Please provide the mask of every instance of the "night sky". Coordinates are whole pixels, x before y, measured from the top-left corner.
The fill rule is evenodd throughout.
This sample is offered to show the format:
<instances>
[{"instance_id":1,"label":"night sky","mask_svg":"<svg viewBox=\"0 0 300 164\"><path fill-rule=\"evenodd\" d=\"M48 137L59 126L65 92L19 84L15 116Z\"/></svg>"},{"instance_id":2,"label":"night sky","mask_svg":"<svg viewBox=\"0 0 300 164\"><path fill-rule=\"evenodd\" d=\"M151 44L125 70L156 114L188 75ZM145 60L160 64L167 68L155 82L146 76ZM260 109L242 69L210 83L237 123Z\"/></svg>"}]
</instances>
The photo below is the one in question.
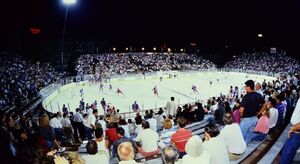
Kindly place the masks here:
<instances>
[{"instance_id":1,"label":"night sky","mask_svg":"<svg viewBox=\"0 0 300 164\"><path fill-rule=\"evenodd\" d=\"M108 41L112 46L117 45L143 45L147 46L158 45L165 43L172 46L185 46L194 41L201 48L215 48L229 46L230 48L237 49L253 47L260 45L268 47L277 47L299 51L300 47L300 0L286 0L282 1L266 0L257 0L247 1L235 0L231 1L223 0L218 1L214 0L204 1L200 0L194 1L186 0L182 1L158 0L130 0L126 1L106 0L77 0L77 3L69 8L66 37L76 40L85 40ZM9 50L15 48L16 43L23 45L30 41L32 37L36 37L43 45L50 41L61 40L64 19L65 7L60 0L10 0L1 3L0 7L1 11L1 50ZM42 32L37 36L30 35L30 27L40 28ZM258 33L262 33L264 37L260 39L256 37Z\"/></svg>"}]
</instances>

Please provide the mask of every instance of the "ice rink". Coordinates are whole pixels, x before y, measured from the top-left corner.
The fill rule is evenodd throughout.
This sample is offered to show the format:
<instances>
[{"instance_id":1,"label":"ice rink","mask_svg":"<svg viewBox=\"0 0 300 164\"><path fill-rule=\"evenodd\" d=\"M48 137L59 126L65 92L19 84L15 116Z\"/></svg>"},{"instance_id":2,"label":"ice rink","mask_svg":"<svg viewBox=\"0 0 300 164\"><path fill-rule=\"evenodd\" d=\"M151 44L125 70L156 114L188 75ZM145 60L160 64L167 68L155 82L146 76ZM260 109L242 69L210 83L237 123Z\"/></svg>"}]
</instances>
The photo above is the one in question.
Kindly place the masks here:
<instances>
[{"instance_id":1,"label":"ice rink","mask_svg":"<svg viewBox=\"0 0 300 164\"><path fill-rule=\"evenodd\" d=\"M135 79L121 79L123 80L112 79L111 84L113 89L109 90L109 83L104 83L104 92L100 91L99 83L88 84L88 82L74 85L59 92L55 95L43 102L44 107L51 112L56 112L61 109L63 104L66 104L70 111L74 111L79 105L79 101L83 98L85 103L92 104L96 99L98 103L99 114L104 114L100 104L101 99L104 98L108 104L112 104L122 113L131 111L131 106L134 101L137 101L141 109L149 109L161 107L164 107L171 96L175 96L175 102L179 104L183 104L199 100L205 102L209 97L221 95L219 93L228 94L230 86L238 86L240 90L243 87L246 80L251 79L257 82L261 82L265 79L270 82L275 77L229 72L197 72L199 73L187 74L179 74L177 78L172 78L164 77L161 82L158 77L150 77ZM154 86L158 86L159 97L155 97L152 90ZM198 94L193 93L191 87L193 85L197 86ZM124 95L117 95L116 90L118 87L123 91ZM80 89L83 88L84 92L83 97L80 96ZM212 85L210 85L210 81L212 81Z\"/></svg>"}]
</instances>

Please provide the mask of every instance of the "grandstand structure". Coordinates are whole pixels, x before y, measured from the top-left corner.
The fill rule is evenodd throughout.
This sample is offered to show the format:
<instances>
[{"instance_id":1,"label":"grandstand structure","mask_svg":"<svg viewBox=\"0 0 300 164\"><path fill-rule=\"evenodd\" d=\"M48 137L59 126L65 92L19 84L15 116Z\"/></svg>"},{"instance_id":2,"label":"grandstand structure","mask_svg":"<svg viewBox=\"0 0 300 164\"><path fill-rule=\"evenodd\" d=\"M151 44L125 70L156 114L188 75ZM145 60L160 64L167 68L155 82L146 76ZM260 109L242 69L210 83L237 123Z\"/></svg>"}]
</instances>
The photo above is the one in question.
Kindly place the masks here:
<instances>
[{"instance_id":1,"label":"grandstand structure","mask_svg":"<svg viewBox=\"0 0 300 164\"><path fill-rule=\"evenodd\" d=\"M77 76L69 76L65 73L58 72L48 64L30 62L17 56L12 57L8 55L1 56L3 63L1 67L2 84L1 91L1 112L5 113L7 117L11 116L16 122L14 128L31 137L37 137L43 151L49 151L48 147L42 141L38 134L40 125L39 118L46 113L52 118L60 117L59 113L71 114L71 116L76 113L78 108L88 118L92 109L98 109L97 121L103 120L99 118L103 116L106 123L117 123L119 127L125 127L118 121L126 119L125 126L128 119L133 119L136 127L141 126L136 123L137 116L149 121L153 116L158 125L162 114L167 117L168 110L166 105L171 95L175 97L176 109L180 108L188 112L186 116L192 115L192 118L186 118L189 123L185 128L191 131L193 135L197 135L203 139L205 135L205 127L212 122L218 123L220 131L224 126L217 113L225 106L221 105L226 102L230 105L230 112L234 112L234 106L245 96L244 81L251 79L262 84L263 96L266 101L268 97L275 97L282 93L286 93L285 101L290 101L289 109L285 109L286 120L273 131L269 133L263 140L251 142L239 159L230 161L230 163L264 163L279 162L286 138L290 127L289 120L292 114L290 110L295 109L299 95L299 62L284 53L271 54L263 52L249 54L245 53L226 63L223 68L217 68L213 62L195 54L177 53L159 53L155 52L143 53L131 53L86 54L79 57L75 68ZM65 152L73 150L83 156L87 154L85 147L87 141L77 142L64 131L59 138L55 130L56 136ZM135 161L146 163L162 163L164 155L160 152L154 155L144 156L136 155ZM109 163L118 163L118 158L114 157L112 147L108 151ZM22 150L22 146L35 142L31 140L14 144L18 151ZM141 108L139 112L133 112L131 104L137 100ZM159 86L159 97L154 97L152 91L153 86ZM239 94L234 96L230 90L230 86L237 86ZM203 104L204 118L198 118L197 112ZM192 92L191 87L195 83L198 87L199 95ZM179 116L174 116L174 131L178 130L179 126L176 122ZM125 94L118 96L115 92L116 88L120 88ZM135 139L139 133L133 132L130 137ZM22 159L27 152L22 152L18 158ZM104 83L104 92L99 87L100 83ZM102 97L106 99L106 105L101 104ZM110 125L105 127L101 124L103 130L111 128ZM39 154L38 160L43 160L43 155ZM79 95L81 88L84 92L83 96ZM296 155L294 162L299 162ZM156 131L161 134L162 129ZM110 83L113 89L108 88ZM85 103L80 103L83 98ZM34 152L38 148L34 147ZM35 158L31 156L27 159ZM148 118L151 109L150 118Z\"/></svg>"}]
</instances>

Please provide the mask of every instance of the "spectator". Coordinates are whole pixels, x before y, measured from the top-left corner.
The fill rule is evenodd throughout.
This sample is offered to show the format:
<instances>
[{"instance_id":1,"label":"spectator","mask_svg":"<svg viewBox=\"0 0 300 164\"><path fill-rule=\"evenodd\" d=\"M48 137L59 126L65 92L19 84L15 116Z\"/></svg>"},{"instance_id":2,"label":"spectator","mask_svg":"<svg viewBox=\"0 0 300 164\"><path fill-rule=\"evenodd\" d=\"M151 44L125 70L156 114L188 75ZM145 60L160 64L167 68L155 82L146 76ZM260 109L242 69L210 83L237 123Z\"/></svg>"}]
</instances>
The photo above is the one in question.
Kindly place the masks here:
<instances>
[{"instance_id":1,"label":"spectator","mask_svg":"<svg viewBox=\"0 0 300 164\"><path fill-rule=\"evenodd\" d=\"M288 133L288 138L284 146L280 161L280 164L291 163L292 163L297 151L300 146L300 141L299 143L300 137L300 99L298 99L297 102L296 106L292 115L290 123L291 123L290 131Z\"/></svg>"},{"instance_id":2,"label":"spectator","mask_svg":"<svg viewBox=\"0 0 300 164\"><path fill-rule=\"evenodd\" d=\"M175 132L176 134L176 130L177 129L173 128L172 121L169 119L165 119L163 125L163 131L161 131L160 135L160 139L159 146L162 148L166 147L164 146L168 146L171 144L170 140L171 142L171 137Z\"/></svg>"},{"instance_id":3,"label":"spectator","mask_svg":"<svg viewBox=\"0 0 300 164\"><path fill-rule=\"evenodd\" d=\"M125 133L125 137L130 138L129 127L127 124L126 120L124 119L119 119L119 127L122 127L124 129Z\"/></svg>"},{"instance_id":4,"label":"spectator","mask_svg":"<svg viewBox=\"0 0 300 164\"><path fill-rule=\"evenodd\" d=\"M262 89L262 87L260 83L256 83L255 87L255 91L260 94L262 95L260 96L264 96Z\"/></svg>"},{"instance_id":5,"label":"spectator","mask_svg":"<svg viewBox=\"0 0 300 164\"><path fill-rule=\"evenodd\" d=\"M91 140L86 144L86 147L88 155L85 155L81 157L85 160L86 164L90 164L99 163L108 164L109 162L109 161L106 155L102 154L98 154L98 146L96 142L97 141Z\"/></svg>"},{"instance_id":6,"label":"spectator","mask_svg":"<svg viewBox=\"0 0 300 164\"><path fill-rule=\"evenodd\" d=\"M278 117L278 110L274 107L276 107L276 102L277 104L276 100L271 97L269 97L269 101L267 102L267 106L269 109L269 126L270 132L274 131L275 130Z\"/></svg>"},{"instance_id":7,"label":"spectator","mask_svg":"<svg viewBox=\"0 0 300 164\"><path fill-rule=\"evenodd\" d=\"M130 143L134 146L135 145L132 139L125 136L125 132L123 128L122 127L118 127L116 131L117 131L118 138L119 139L115 141L113 145L113 157L116 157L117 155L117 149L120 144L124 142L132 142Z\"/></svg>"},{"instance_id":8,"label":"spectator","mask_svg":"<svg viewBox=\"0 0 300 164\"><path fill-rule=\"evenodd\" d=\"M78 136L78 131L82 142L84 140L85 136L85 132L84 123L83 125L84 120L81 113L80 112L80 108L77 108L76 110L76 114L75 114L73 119L75 124L74 131L74 137L76 141L79 141Z\"/></svg>"},{"instance_id":9,"label":"spectator","mask_svg":"<svg viewBox=\"0 0 300 164\"><path fill-rule=\"evenodd\" d=\"M229 162L229 158L226 141L221 137L223 136L219 136L219 132L218 127L214 124L208 124L205 128L205 140L203 144L204 148L211 154L214 161L212 162L219 164L228 164Z\"/></svg>"},{"instance_id":10,"label":"spectator","mask_svg":"<svg viewBox=\"0 0 300 164\"><path fill-rule=\"evenodd\" d=\"M59 116L58 114L54 114L53 118L50 120L50 125L54 130L56 136L59 141L63 140L62 139L62 137L61 139L63 133L61 121L59 120Z\"/></svg>"},{"instance_id":11,"label":"spectator","mask_svg":"<svg viewBox=\"0 0 300 164\"><path fill-rule=\"evenodd\" d=\"M260 110L264 101L261 95L260 94L255 92L254 89L254 82L253 80L249 80L245 82L245 86L247 94L243 97L241 104L240 110L240 114L241 118L243 118L240 124L243 136L246 142L246 144L249 144L251 142L252 138L253 131L256 125L257 121L257 114Z\"/></svg>"},{"instance_id":12,"label":"spectator","mask_svg":"<svg viewBox=\"0 0 300 164\"><path fill-rule=\"evenodd\" d=\"M56 140L54 129L50 126L49 119L49 117L45 114L44 114L40 117L40 121L39 125L40 127L39 129L40 139L44 141L40 141L44 143L47 145L44 145L46 149L49 149L53 147L59 147L59 145L57 141Z\"/></svg>"},{"instance_id":13,"label":"spectator","mask_svg":"<svg viewBox=\"0 0 300 164\"><path fill-rule=\"evenodd\" d=\"M197 164L199 163L208 164L212 163L212 157L206 149L205 151L201 138L200 140L199 136L195 135L196 136L192 136L188 141L185 146L186 153L187 153L182 159L182 164Z\"/></svg>"},{"instance_id":14,"label":"spectator","mask_svg":"<svg viewBox=\"0 0 300 164\"><path fill-rule=\"evenodd\" d=\"M176 146L176 147L179 151L179 158L181 158L186 154L185 150L185 146L188 140L192 135L192 131L187 129L185 129L186 121L186 119L182 117L179 117L177 121L179 127L178 131L171 136L171 143Z\"/></svg>"},{"instance_id":15,"label":"spectator","mask_svg":"<svg viewBox=\"0 0 300 164\"><path fill-rule=\"evenodd\" d=\"M277 103L276 108L278 111L278 117L277 121L276 126L279 126L283 124L284 120L284 114L285 116L286 107L284 103L283 105L284 98L284 94L280 93L277 97L276 95Z\"/></svg>"},{"instance_id":16,"label":"spectator","mask_svg":"<svg viewBox=\"0 0 300 164\"><path fill-rule=\"evenodd\" d=\"M135 133L135 128L136 128L131 119L128 119L128 126L130 135L136 134Z\"/></svg>"},{"instance_id":17,"label":"spectator","mask_svg":"<svg viewBox=\"0 0 300 164\"><path fill-rule=\"evenodd\" d=\"M237 123L233 123L233 117L231 113L226 113L223 118L223 121L225 125L223 129L221 130L220 135L222 137L225 139L227 145L227 149L230 161L231 160L236 160L240 158L240 154L241 156L245 151L247 146L242 134L240 127Z\"/></svg>"},{"instance_id":18,"label":"spectator","mask_svg":"<svg viewBox=\"0 0 300 164\"><path fill-rule=\"evenodd\" d=\"M138 147L138 151L141 155L145 156L149 156L154 155L159 153L160 151L158 147L159 136L157 132L156 132L151 129L150 128L149 122L145 121L143 121L142 124L143 129L138 135L136 139L136 140Z\"/></svg>"},{"instance_id":19,"label":"spectator","mask_svg":"<svg viewBox=\"0 0 300 164\"><path fill-rule=\"evenodd\" d=\"M113 144L117 139L118 141L118 137L116 129L117 129L118 125L117 123L109 123L108 128L106 130L106 135L105 135L108 140L110 143L110 145L114 145Z\"/></svg>"},{"instance_id":20,"label":"spectator","mask_svg":"<svg viewBox=\"0 0 300 164\"><path fill-rule=\"evenodd\" d=\"M118 147L118 155L120 160L119 164L138 164L134 159L135 156L134 149L131 142L125 142L121 143Z\"/></svg>"},{"instance_id":21,"label":"spectator","mask_svg":"<svg viewBox=\"0 0 300 164\"><path fill-rule=\"evenodd\" d=\"M176 160L177 161L179 154L178 155L178 150L175 148L171 146L167 146L163 148L162 151L162 159L164 164L175 164Z\"/></svg>"},{"instance_id":22,"label":"spectator","mask_svg":"<svg viewBox=\"0 0 300 164\"><path fill-rule=\"evenodd\" d=\"M94 109L92 114L88 115L87 122L87 126L86 130L87 130L86 132L88 140L94 139L93 138L93 133L96 128L95 124L96 122L96 118L98 114L98 110L96 109Z\"/></svg>"},{"instance_id":23,"label":"spectator","mask_svg":"<svg viewBox=\"0 0 300 164\"><path fill-rule=\"evenodd\" d=\"M71 122L69 118L68 113L64 113L63 115L63 119L61 123L62 125L63 132L67 139L71 139L72 142L75 142L75 140L73 136L73 128Z\"/></svg>"},{"instance_id":24,"label":"spectator","mask_svg":"<svg viewBox=\"0 0 300 164\"><path fill-rule=\"evenodd\" d=\"M175 98L173 97L170 98L171 101L167 102L166 109L167 113L167 117L168 115L175 116L176 115L176 111L177 107L176 103L174 102Z\"/></svg>"}]
</instances>

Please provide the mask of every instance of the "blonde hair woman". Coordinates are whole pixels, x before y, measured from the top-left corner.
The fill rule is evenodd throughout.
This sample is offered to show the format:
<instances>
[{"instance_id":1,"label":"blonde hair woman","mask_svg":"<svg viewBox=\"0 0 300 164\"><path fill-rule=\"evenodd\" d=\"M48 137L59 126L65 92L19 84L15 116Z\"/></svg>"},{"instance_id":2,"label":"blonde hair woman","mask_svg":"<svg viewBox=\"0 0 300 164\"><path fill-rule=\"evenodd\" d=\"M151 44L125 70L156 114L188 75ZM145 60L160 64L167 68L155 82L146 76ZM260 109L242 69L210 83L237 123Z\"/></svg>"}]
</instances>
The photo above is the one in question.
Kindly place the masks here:
<instances>
[{"instance_id":1,"label":"blonde hair woman","mask_svg":"<svg viewBox=\"0 0 300 164\"><path fill-rule=\"evenodd\" d=\"M50 149L54 147L59 147L59 143L57 142L55 138L56 138L54 131L54 129L50 126L49 119L48 115L44 114L40 117L39 124L39 128L40 140L46 142L46 145L43 145L48 149Z\"/></svg>"}]
</instances>

